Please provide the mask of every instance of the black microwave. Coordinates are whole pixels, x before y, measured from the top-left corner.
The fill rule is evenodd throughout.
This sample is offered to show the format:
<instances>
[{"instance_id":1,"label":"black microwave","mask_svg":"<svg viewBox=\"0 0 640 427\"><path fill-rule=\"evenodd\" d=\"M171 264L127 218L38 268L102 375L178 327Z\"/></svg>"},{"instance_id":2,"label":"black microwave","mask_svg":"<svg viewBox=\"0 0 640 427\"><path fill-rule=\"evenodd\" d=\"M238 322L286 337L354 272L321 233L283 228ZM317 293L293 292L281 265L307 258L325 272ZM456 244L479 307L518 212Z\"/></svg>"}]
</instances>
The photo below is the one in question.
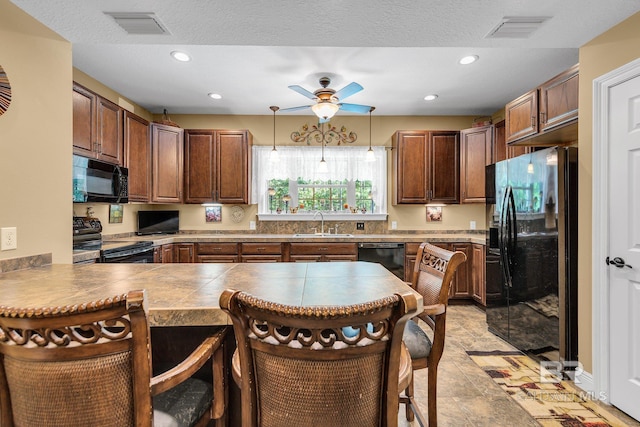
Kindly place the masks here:
<instances>
[{"instance_id":1,"label":"black microwave","mask_svg":"<svg viewBox=\"0 0 640 427\"><path fill-rule=\"evenodd\" d=\"M116 203L128 203L128 169L120 166L76 155L73 155L73 203L99 202Z\"/></svg>"}]
</instances>

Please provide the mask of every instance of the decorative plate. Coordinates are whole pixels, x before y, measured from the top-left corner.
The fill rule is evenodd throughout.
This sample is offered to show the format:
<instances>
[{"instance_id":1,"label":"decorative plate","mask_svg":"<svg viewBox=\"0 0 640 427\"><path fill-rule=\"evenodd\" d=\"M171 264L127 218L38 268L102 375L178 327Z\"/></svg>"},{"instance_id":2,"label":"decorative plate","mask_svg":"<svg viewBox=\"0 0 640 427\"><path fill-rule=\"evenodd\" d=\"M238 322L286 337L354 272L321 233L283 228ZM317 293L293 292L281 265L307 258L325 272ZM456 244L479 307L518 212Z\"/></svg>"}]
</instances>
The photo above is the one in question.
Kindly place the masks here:
<instances>
[{"instance_id":1,"label":"decorative plate","mask_svg":"<svg viewBox=\"0 0 640 427\"><path fill-rule=\"evenodd\" d=\"M233 206L231 209L231 217L233 222L238 223L243 219L245 213L244 210L241 206Z\"/></svg>"},{"instance_id":2,"label":"decorative plate","mask_svg":"<svg viewBox=\"0 0 640 427\"><path fill-rule=\"evenodd\" d=\"M7 75L1 65L0 68L0 116L8 109L11 102L11 87Z\"/></svg>"}]
</instances>

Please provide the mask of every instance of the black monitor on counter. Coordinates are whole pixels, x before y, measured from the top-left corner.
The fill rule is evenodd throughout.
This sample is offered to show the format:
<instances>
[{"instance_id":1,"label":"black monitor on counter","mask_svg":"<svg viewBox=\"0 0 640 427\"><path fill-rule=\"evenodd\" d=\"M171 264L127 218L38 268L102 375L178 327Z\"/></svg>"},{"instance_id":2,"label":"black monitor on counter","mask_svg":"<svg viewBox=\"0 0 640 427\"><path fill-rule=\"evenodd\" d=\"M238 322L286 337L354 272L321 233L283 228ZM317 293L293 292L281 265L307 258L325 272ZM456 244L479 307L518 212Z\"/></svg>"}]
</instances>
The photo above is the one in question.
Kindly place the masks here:
<instances>
[{"instance_id":1,"label":"black monitor on counter","mask_svg":"<svg viewBox=\"0 0 640 427\"><path fill-rule=\"evenodd\" d=\"M179 232L179 210L154 210L152 211L138 211L137 234L139 235L162 234L174 234Z\"/></svg>"}]
</instances>

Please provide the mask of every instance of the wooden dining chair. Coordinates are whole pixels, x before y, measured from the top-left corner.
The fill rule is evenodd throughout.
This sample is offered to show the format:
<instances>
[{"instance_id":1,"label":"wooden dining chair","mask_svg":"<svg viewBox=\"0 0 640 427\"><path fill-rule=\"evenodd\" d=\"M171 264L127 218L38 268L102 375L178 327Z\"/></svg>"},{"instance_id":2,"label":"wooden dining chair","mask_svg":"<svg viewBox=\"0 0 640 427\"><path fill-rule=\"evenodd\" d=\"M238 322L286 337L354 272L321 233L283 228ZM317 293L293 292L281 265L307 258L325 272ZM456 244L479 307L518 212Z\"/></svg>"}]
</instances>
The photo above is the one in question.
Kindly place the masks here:
<instances>
[{"instance_id":1,"label":"wooden dining chair","mask_svg":"<svg viewBox=\"0 0 640 427\"><path fill-rule=\"evenodd\" d=\"M206 426L210 419L220 418L224 415L226 394L223 378L216 376L222 373L224 328L206 338L181 364L152 378L151 348L145 290L136 290L120 295L84 304L56 307L30 308L0 307L0 424L4 427L20 426L57 427L80 426L103 427L132 426ZM213 361L213 384L190 377L209 361Z\"/></svg>"},{"instance_id":2,"label":"wooden dining chair","mask_svg":"<svg viewBox=\"0 0 640 427\"><path fill-rule=\"evenodd\" d=\"M317 427L342 425L363 427L398 426L399 394L398 380L403 348L401 344L404 322L417 312L417 300L413 293L397 294L367 303L335 307L317 306L288 306L265 301L243 292L227 290L220 296L220 307L231 316L238 345L235 356L234 378L240 386L242 427L273 427L294 426ZM410 371L410 359L407 353L406 369Z\"/></svg>"},{"instance_id":3,"label":"wooden dining chair","mask_svg":"<svg viewBox=\"0 0 640 427\"><path fill-rule=\"evenodd\" d=\"M403 340L411 356L413 368L408 386L405 390L404 396L400 396L400 402L405 404L407 420L412 421L417 417L419 424L423 427L427 425L424 418L415 401L414 394L414 381L413 370L428 368L427 390L428 420L428 427L437 427L437 368L443 353L445 341L446 321L450 284L459 265L466 261L466 255L461 251L452 252L425 242L421 244L417 253L416 261L412 277L411 287L423 296L424 311L406 323ZM417 322L418 318L424 321L432 332L433 341Z\"/></svg>"}]
</instances>

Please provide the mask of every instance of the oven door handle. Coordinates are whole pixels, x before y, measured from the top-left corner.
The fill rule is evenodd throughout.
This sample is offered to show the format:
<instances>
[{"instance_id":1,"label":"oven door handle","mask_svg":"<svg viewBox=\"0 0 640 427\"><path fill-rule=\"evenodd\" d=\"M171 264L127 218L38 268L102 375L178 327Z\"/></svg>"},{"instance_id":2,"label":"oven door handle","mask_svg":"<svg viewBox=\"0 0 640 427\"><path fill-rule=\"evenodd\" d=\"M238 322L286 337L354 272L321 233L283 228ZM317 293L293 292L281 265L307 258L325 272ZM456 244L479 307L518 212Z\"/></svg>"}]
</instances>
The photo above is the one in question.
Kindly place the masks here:
<instances>
[{"instance_id":1,"label":"oven door handle","mask_svg":"<svg viewBox=\"0 0 640 427\"><path fill-rule=\"evenodd\" d=\"M154 250L153 246L140 250L139 249L114 253L110 254L103 254L102 256L103 262L107 262L112 263L129 258L133 256L138 256L149 252L153 252Z\"/></svg>"}]
</instances>

